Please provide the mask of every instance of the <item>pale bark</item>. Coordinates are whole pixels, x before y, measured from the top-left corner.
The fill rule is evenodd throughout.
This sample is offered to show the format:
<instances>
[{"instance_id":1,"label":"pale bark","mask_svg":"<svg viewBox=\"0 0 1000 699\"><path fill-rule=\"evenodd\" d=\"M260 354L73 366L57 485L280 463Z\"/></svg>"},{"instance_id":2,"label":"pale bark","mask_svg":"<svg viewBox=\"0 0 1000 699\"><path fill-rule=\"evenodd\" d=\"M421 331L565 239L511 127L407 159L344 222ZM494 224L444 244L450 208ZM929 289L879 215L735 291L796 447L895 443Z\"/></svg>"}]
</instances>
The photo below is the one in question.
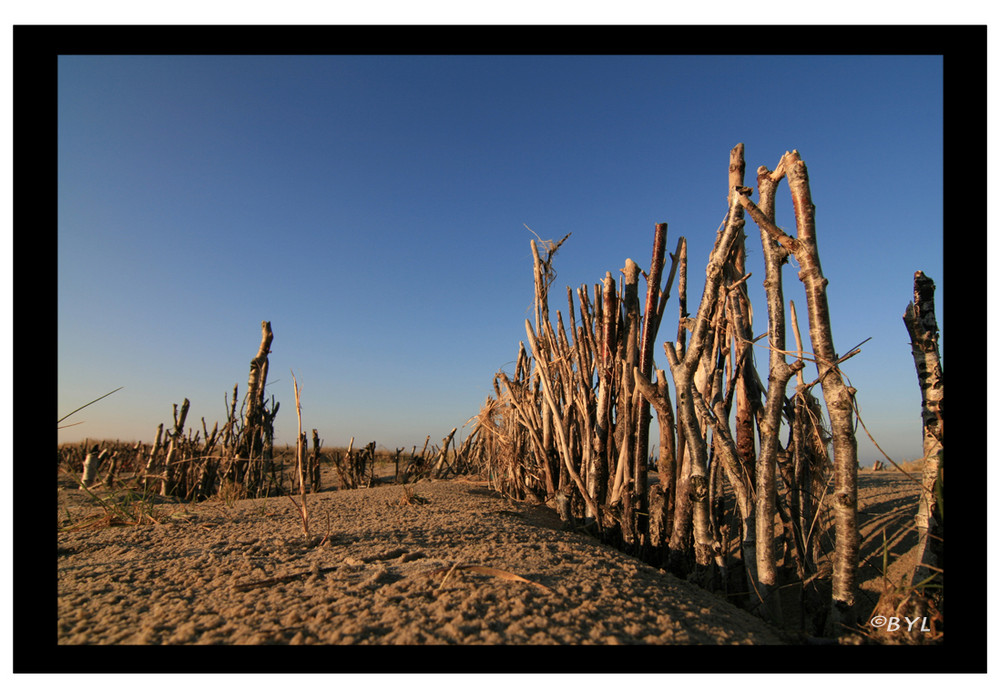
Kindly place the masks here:
<instances>
[{"instance_id":1,"label":"pale bark","mask_svg":"<svg viewBox=\"0 0 1000 699\"><path fill-rule=\"evenodd\" d=\"M811 462L807 448L806 422L809 408L806 401L805 384L802 368L796 374L796 393L794 399L794 415L792 423L793 473L794 489L791 508L793 516L797 516L798 524L797 529L801 539L803 560L814 569L817 568L811 534L812 512L820 506L813 499L813 471L816 465ZM791 321L796 345L796 356L799 361L803 360L804 351L796 314L794 301L789 301Z\"/></svg>"},{"instance_id":2,"label":"pale bark","mask_svg":"<svg viewBox=\"0 0 1000 699\"><path fill-rule=\"evenodd\" d=\"M442 449L435 464L435 465L431 471L432 476L439 478L443 477L444 473L443 469L446 461L448 450L457 428L453 428L443 440L442 445Z\"/></svg>"},{"instance_id":3,"label":"pale bark","mask_svg":"<svg viewBox=\"0 0 1000 699\"><path fill-rule=\"evenodd\" d=\"M768 318L769 370L767 398L761 430L761 452L756 464L756 564L761 596L769 617L779 623L782 616L776 593L777 577L774 544L774 521L776 513L776 469L780 423L787 385L792 375L803 368L804 364L800 359L789 367L784 352L786 343L783 286L781 268L787 255L762 228L760 232L765 266L764 286L767 298ZM771 221L774 217L774 195L778 182L764 166L758 169L757 178L762 210Z\"/></svg>"},{"instance_id":4,"label":"pale bark","mask_svg":"<svg viewBox=\"0 0 1000 699\"><path fill-rule=\"evenodd\" d=\"M262 340L257 353L251 361L248 382L245 417L242 439L238 453L240 462L236 473L238 482L242 482L247 473L254 467L254 458L260 459L264 449L264 441L263 437L265 412L264 396L269 364L268 356L273 338L270 321L261 321ZM260 483L250 482L249 486L256 486ZM251 481L255 481L251 473Z\"/></svg>"},{"instance_id":5,"label":"pale bark","mask_svg":"<svg viewBox=\"0 0 1000 699\"><path fill-rule=\"evenodd\" d=\"M615 307L617 297L615 283L609 271L607 272L603 284L603 301L600 311L600 316L595 315L595 320L599 320L600 340L597 362L598 370L598 391L592 449L594 454L591 464L588 493L595 503L605 502L609 473L609 440L611 397L614 381L614 349L616 342L616 326L617 314L610 310Z\"/></svg>"},{"instance_id":6,"label":"pale bark","mask_svg":"<svg viewBox=\"0 0 1000 699\"><path fill-rule=\"evenodd\" d=\"M83 474L80 488L85 489L91 486L95 483L104 452L99 450L99 446L94 446L86 455L83 466Z\"/></svg>"},{"instance_id":7,"label":"pale bark","mask_svg":"<svg viewBox=\"0 0 1000 699\"><path fill-rule=\"evenodd\" d=\"M689 494L689 481L691 473L689 452L686 447L685 428L679 416L679 402L676 407L675 467L676 473L673 503L673 517L670 530L669 551L669 562L671 569L677 571L688 547L692 529L692 504ZM687 310L687 240L683 236L678 239L677 262L678 286L678 309L679 317L675 352L680 360L686 355L687 325L689 318Z\"/></svg>"},{"instance_id":8,"label":"pale bark","mask_svg":"<svg viewBox=\"0 0 1000 699\"><path fill-rule=\"evenodd\" d=\"M656 410L660 432L660 445L658 463L659 477L658 496L654 499L650 493L648 509L651 524L656 523L657 534L653 545L661 545L670 531L670 519L673 509L671 501L674 489L673 412L666 386L666 378L663 370L657 370L657 384L651 384L637 367L634 371L637 392Z\"/></svg>"},{"instance_id":9,"label":"pale bark","mask_svg":"<svg viewBox=\"0 0 1000 699\"><path fill-rule=\"evenodd\" d=\"M586 487L573 463L566 432L555 405L554 392L549 379L549 366L548 362L539 351L538 342L529 320L525 320L526 330L530 346L538 364L538 375L540 379L544 398L553 414L553 422L558 443L558 449L562 458L562 462L588 507L596 511L598 506L590 497Z\"/></svg>"},{"instance_id":10,"label":"pale bark","mask_svg":"<svg viewBox=\"0 0 1000 699\"><path fill-rule=\"evenodd\" d=\"M636 451L636 397L634 388L633 369L637 365L639 352L640 312L638 290L639 266L630 258L625 261L623 287L624 341L619 378L618 413L616 426L618 441L619 456L611 504L620 501L622 505L621 521L623 534L626 542L631 544L635 537L635 480L642 458Z\"/></svg>"},{"instance_id":11,"label":"pale bark","mask_svg":"<svg viewBox=\"0 0 1000 699\"><path fill-rule=\"evenodd\" d=\"M684 429L689 457L690 475L687 480L689 496L692 501L692 523L694 542L695 562L700 566L709 566L716 552L715 542L711 534L708 494L709 480L706 443L701 431L694 405L696 389L689 370L685 368L684 363L677 359L672 347L668 344L667 354L677 389L678 421ZM687 356L692 356L690 348Z\"/></svg>"},{"instance_id":12,"label":"pale bark","mask_svg":"<svg viewBox=\"0 0 1000 699\"><path fill-rule=\"evenodd\" d=\"M182 403L179 413L177 404L173 405L174 428L170 436L170 441L164 463L163 477L161 483L161 495L165 496L172 495L176 484L174 483L175 471L174 466L175 452L183 438L184 425L190 406L189 399L185 398Z\"/></svg>"},{"instance_id":13,"label":"pale bark","mask_svg":"<svg viewBox=\"0 0 1000 699\"><path fill-rule=\"evenodd\" d=\"M774 177L787 177L792 196L797 235L794 239L780 231L744 194L739 195L743 205L758 225L793 254L800 264L799 277L804 286L808 305L810 337L820 376L820 382L830 418L831 435L834 447L834 485L833 502L836 544L833 566L832 606L829 625L831 629L853 620L858 560L857 493L857 448L853 420L853 391L846 386L836 366L838 359L834 347L826 291L828 280L823 277L816 238L815 207L811 198L807 170L796 150L783 155Z\"/></svg>"},{"instance_id":14,"label":"pale bark","mask_svg":"<svg viewBox=\"0 0 1000 699\"><path fill-rule=\"evenodd\" d=\"M262 340L257 353L252 360L249 374L247 399L248 403L247 414L247 423L252 422L251 417L256 417L263 408L265 387L268 369L268 356L273 338L270 321L261 321Z\"/></svg>"},{"instance_id":15,"label":"pale bark","mask_svg":"<svg viewBox=\"0 0 1000 699\"><path fill-rule=\"evenodd\" d=\"M146 475L152 468L162 448L162 441L164 424L162 423L158 426L155 439L151 449L149 457L141 475L141 481L144 487L147 485Z\"/></svg>"},{"instance_id":16,"label":"pale bark","mask_svg":"<svg viewBox=\"0 0 1000 699\"><path fill-rule=\"evenodd\" d=\"M521 385L513 383L505 374L500 374L499 378L507 390L508 399L516 414L518 423L524 428L531 442L531 447L535 454L536 462L541 469L546 486L546 498L553 496L557 490L551 476L548 453L544 447L541 434L540 424L541 418L535 401ZM515 463L515 468L520 465Z\"/></svg>"},{"instance_id":17,"label":"pale bark","mask_svg":"<svg viewBox=\"0 0 1000 699\"><path fill-rule=\"evenodd\" d=\"M755 563L757 558L754 522L755 505L751 486L744 472L745 468L740 461L737 446L725 425L727 421L722 402L716 402L714 406L715 413L706 405L702 396L696 392L694 406L704 422L712 426L716 452L728 481L733 490L741 518L743 533L741 544L742 552L751 595L759 594Z\"/></svg>"},{"instance_id":18,"label":"pale bark","mask_svg":"<svg viewBox=\"0 0 1000 699\"><path fill-rule=\"evenodd\" d=\"M671 532L674 509L674 499L676 487L677 471L675 433L676 428L673 408L670 397L664 369L656 371L657 378L656 387L659 399L657 411L657 415L660 437L659 457L657 463L659 481L664 497L664 510L662 514L664 523L664 527L667 532ZM651 504L651 517L653 508Z\"/></svg>"},{"instance_id":19,"label":"pale bark","mask_svg":"<svg viewBox=\"0 0 1000 699\"><path fill-rule=\"evenodd\" d=\"M300 394L296 379L292 371L293 384L298 427L296 449L296 457L297 475L301 499L301 503L297 503L293 500L300 516L304 536L309 537L309 517L307 505L305 465L306 445L306 436L302 429Z\"/></svg>"},{"instance_id":20,"label":"pale bark","mask_svg":"<svg viewBox=\"0 0 1000 699\"><path fill-rule=\"evenodd\" d=\"M717 543L712 536L708 508L708 476L707 447L694 405L695 375L712 330L713 307L716 303L723 276L723 266L736 237L742 232L743 222L735 216L736 199L734 196L725 225L707 264L705 287L695 320L690 344L682 359L673 344L667 342L665 346L677 394L677 421L683 426L687 449L690 453L690 469L689 486L693 509L692 516L696 564L707 567L718 556Z\"/></svg>"},{"instance_id":21,"label":"pale bark","mask_svg":"<svg viewBox=\"0 0 1000 699\"><path fill-rule=\"evenodd\" d=\"M911 575L911 584L915 584L933 575L940 566L937 553L943 549L943 513L939 510L936 495L939 479L943 479L943 368L941 364L938 343L938 333L934 304L935 283L920 270L914 275L914 299L907 307L903 319L911 340L911 348L922 396L921 411L923 438L923 459L922 490L915 522L919 538L918 545L919 563Z\"/></svg>"},{"instance_id":22,"label":"pale bark","mask_svg":"<svg viewBox=\"0 0 1000 699\"><path fill-rule=\"evenodd\" d=\"M164 461L164 465L161 482L160 494L164 496L171 495L174 487L174 454L178 440L172 436L167 438L169 439L169 443Z\"/></svg>"}]
</instances>

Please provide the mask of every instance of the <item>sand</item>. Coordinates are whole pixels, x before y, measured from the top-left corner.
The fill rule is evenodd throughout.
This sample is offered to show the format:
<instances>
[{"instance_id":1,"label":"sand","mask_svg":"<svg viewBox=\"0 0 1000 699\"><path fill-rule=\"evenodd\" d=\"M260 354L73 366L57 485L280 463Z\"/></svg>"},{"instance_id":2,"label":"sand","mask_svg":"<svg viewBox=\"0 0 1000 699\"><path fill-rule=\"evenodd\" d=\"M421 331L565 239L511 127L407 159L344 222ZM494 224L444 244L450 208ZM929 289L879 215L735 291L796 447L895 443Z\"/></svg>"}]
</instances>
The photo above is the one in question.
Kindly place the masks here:
<instances>
[{"instance_id":1,"label":"sand","mask_svg":"<svg viewBox=\"0 0 1000 699\"><path fill-rule=\"evenodd\" d=\"M716 595L604 545L584 533L566 529L552 509L504 499L481 483L465 479L322 493L309 495L310 537L304 535L298 513L288 497L190 504L159 500L154 513L160 524L87 528L58 533L58 644L756 644L795 643L795 639ZM897 472L862 472L859 481L862 548L859 607L871 611L881 590L882 528L889 526L890 578L906 569L915 534L895 534L911 524L917 501L917 483ZM59 522L86 523L86 517L102 515L68 479L59 480Z\"/></svg>"}]
</instances>

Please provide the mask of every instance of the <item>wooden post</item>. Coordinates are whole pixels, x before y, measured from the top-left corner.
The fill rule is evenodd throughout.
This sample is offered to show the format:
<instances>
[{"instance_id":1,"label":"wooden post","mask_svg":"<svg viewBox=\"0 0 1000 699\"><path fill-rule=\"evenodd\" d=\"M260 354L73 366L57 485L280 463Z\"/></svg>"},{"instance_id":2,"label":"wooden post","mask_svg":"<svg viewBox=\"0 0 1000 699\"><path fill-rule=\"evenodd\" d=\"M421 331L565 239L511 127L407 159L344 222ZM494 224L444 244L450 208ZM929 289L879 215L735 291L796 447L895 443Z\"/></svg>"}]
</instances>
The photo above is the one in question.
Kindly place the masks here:
<instances>
[{"instance_id":1,"label":"wooden post","mask_svg":"<svg viewBox=\"0 0 1000 699\"><path fill-rule=\"evenodd\" d=\"M160 494L163 496L171 495L174 488L174 456L177 446L177 439L172 435L168 437L169 442L166 455L164 461L164 465L161 482Z\"/></svg>"},{"instance_id":2,"label":"wooden post","mask_svg":"<svg viewBox=\"0 0 1000 699\"><path fill-rule=\"evenodd\" d=\"M395 464L394 479L394 483L399 484L399 469L400 457L401 453L405 450L405 447L395 448L394 462Z\"/></svg>"},{"instance_id":3,"label":"wooden post","mask_svg":"<svg viewBox=\"0 0 1000 699\"><path fill-rule=\"evenodd\" d=\"M801 359L790 367L785 358L785 325L783 287L781 269L788 255L763 228L760 233L765 266L764 286L767 299L768 320L769 368L767 399L761 426L761 453L755 469L756 491L756 570L761 598L768 617L779 624L782 616L776 593L777 579L774 544L774 521L776 514L776 472L780 423L787 385L790 378L805 366ZM774 221L775 205L774 194L780 179L763 166L756 171L761 209L770 220ZM750 462L746 460L752 453L752 437L749 451L741 444L738 431L737 443L740 448L740 456L749 467ZM738 394L748 377L743 373L737 388ZM733 185L735 192L745 192L741 182Z\"/></svg>"},{"instance_id":4,"label":"wooden post","mask_svg":"<svg viewBox=\"0 0 1000 699\"><path fill-rule=\"evenodd\" d=\"M621 271L624 275L622 301L624 317L624 331L620 337L625 341L621 351L618 393L618 416L616 427L619 454L612 499L612 503L620 498L622 505L622 532L626 543L632 544L636 537L636 474L644 457L636 453L637 406L633 369L637 366L639 357L640 311L638 292L638 278L641 270L630 257Z\"/></svg>"},{"instance_id":5,"label":"wooden post","mask_svg":"<svg viewBox=\"0 0 1000 699\"><path fill-rule=\"evenodd\" d=\"M94 445L87 453L84 462L82 479L80 489L87 489L95 483L100 466L102 453L99 445Z\"/></svg>"},{"instance_id":6,"label":"wooden post","mask_svg":"<svg viewBox=\"0 0 1000 699\"><path fill-rule=\"evenodd\" d=\"M672 571L680 573L686 560L692 534L692 501L690 497L690 452L686 447L685 426L680 417L679 398L675 407L676 413L675 465L676 471L673 518L670 532L668 566ZM686 356L688 324L689 320L687 308L687 239L682 236L678 242L678 323L677 336L674 351L680 361ZM668 343L664 343L665 352Z\"/></svg>"},{"instance_id":7,"label":"wooden post","mask_svg":"<svg viewBox=\"0 0 1000 699\"><path fill-rule=\"evenodd\" d=\"M914 300L907 306L903 319L911 340L911 347L922 397L921 409L924 461L921 493L916 521L918 536L919 563L911 574L911 584L918 583L918 568L923 567L919 577L924 580L940 568L940 558L943 553L943 513L940 508L941 503L935 494L940 490L943 494L943 368L940 361L938 342L939 333L934 308L935 283L920 270L914 274Z\"/></svg>"},{"instance_id":8,"label":"wooden post","mask_svg":"<svg viewBox=\"0 0 1000 699\"><path fill-rule=\"evenodd\" d=\"M810 337L817 362L824 399L829 414L834 453L834 483L833 504L836 540L833 567L833 583L831 613L828 622L828 630L837 634L842 624L850 624L854 621L858 559L857 494L857 445L854 432L853 409L853 388L846 386L837 368L838 358L834 347L826 291L828 280L823 277L816 238L815 207L812 201L807 170L797 151L785 153L772 177L788 179L795 215L797 236L793 238L784 233L741 191L738 198L756 223L796 258L800 267L799 277L804 286L808 304Z\"/></svg>"},{"instance_id":9,"label":"wooden post","mask_svg":"<svg viewBox=\"0 0 1000 699\"><path fill-rule=\"evenodd\" d=\"M173 405L174 428L169 437L170 442L168 447L164 465L163 478L161 485L161 496L172 495L175 487L175 471L174 466L175 454L184 438L184 426L190 405L189 399L185 398L182 403L179 413L177 404Z\"/></svg>"},{"instance_id":10,"label":"wooden post","mask_svg":"<svg viewBox=\"0 0 1000 699\"><path fill-rule=\"evenodd\" d=\"M447 453L452 440L457 428L453 428L443 440L442 445L442 449L434 466L429 473L437 478L442 478L444 475L444 470L443 468L446 462ZM374 454L372 449L372 458L374 458Z\"/></svg>"},{"instance_id":11,"label":"wooden post","mask_svg":"<svg viewBox=\"0 0 1000 699\"><path fill-rule=\"evenodd\" d=\"M648 383L652 378L653 358L658 320L657 311L661 294L660 286L666 251L667 223L657 223L655 229L653 251L649 272L647 276L647 293L639 357L638 371ZM638 417L636 429L635 463L634 474L636 500L635 505L637 511L641 513L649 513L649 506L647 488L647 461L650 419L650 402L641 393L638 399ZM643 536L648 524L648 517L640 516L637 522L640 536Z\"/></svg>"},{"instance_id":12,"label":"wooden post","mask_svg":"<svg viewBox=\"0 0 1000 699\"><path fill-rule=\"evenodd\" d=\"M118 450L111 453L107 471L103 480L104 487L111 488L114 484L114 479L116 470L119 463L120 453Z\"/></svg>"},{"instance_id":13,"label":"wooden post","mask_svg":"<svg viewBox=\"0 0 1000 699\"><path fill-rule=\"evenodd\" d=\"M317 429L312 429L313 449L311 458L310 479L311 491L315 493L320 490L321 480L320 470L321 452L321 443Z\"/></svg>"},{"instance_id":14,"label":"wooden post","mask_svg":"<svg viewBox=\"0 0 1000 699\"><path fill-rule=\"evenodd\" d=\"M659 368L656 373L657 377L656 387L659 401L653 405L657 406L657 416L660 435L660 446L658 462L658 471L659 481L664 497L664 509L662 514L666 536L671 533L675 503L675 496L677 476L676 445L675 434L676 428L673 407L671 403L665 371Z\"/></svg>"},{"instance_id":15,"label":"wooden post","mask_svg":"<svg viewBox=\"0 0 1000 699\"><path fill-rule=\"evenodd\" d=\"M262 321L261 326L262 339L257 354L251 359L246 400L246 408L245 421L239 455L241 462L237 480L242 480L245 471L253 467L252 461L254 456L259 459L263 451L264 442L263 438L264 422L264 396L269 363L268 356L273 338L270 321Z\"/></svg>"},{"instance_id":16,"label":"wooden post","mask_svg":"<svg viewBox=\"0 0 1000 699\"><path fill-rule=\"evenodd\" d=\"M154 441L147 461L141 475L141 481L144 487L146 486L146 474L152 469L156 459L162 449L163 423L158 426Z\"/></svg>"},{"instance_id":17,"label":"wooden post","mask_svg":"<svg viewBox=\"0 0 1000 699\"><path fill-rule=\"evenodd\" d=\"M759 392L752 371L749 340L753 337L746 281L746 261L745 236L741 233L735 243L732 258L732 277L729 281L734 282L738 280L737 287L731 295L736 321L735 333L740 337L735 347L738 360L735 375L735 400L736 404L735 439L740 460L749 469L756 461L754 416L759 403ZM745 174L744 143L739 143L730 152L728 198L731 203L735 188L742 188ZM733 213L740 221L744 218L743 208L737 204Z\"/></svg>"},{"instance_id":18,"label":"wooden post","mask_svg":"<svg viewBox=\"0 0 1000 699\"><path fill-rule=\"evenodd\" d=\"M610 466L609 439L611 398L614 380L614 348L616 344L616 329L617 313L611 311L616 307L617 298L614 279L607 271L603 285L603 299L598 326L600 330L600 343L598 357L598 392L592 448L594 455L591 465L588 493L595 503L605 504L607 497L607 484Z\"/></svg>"}]
</instances>

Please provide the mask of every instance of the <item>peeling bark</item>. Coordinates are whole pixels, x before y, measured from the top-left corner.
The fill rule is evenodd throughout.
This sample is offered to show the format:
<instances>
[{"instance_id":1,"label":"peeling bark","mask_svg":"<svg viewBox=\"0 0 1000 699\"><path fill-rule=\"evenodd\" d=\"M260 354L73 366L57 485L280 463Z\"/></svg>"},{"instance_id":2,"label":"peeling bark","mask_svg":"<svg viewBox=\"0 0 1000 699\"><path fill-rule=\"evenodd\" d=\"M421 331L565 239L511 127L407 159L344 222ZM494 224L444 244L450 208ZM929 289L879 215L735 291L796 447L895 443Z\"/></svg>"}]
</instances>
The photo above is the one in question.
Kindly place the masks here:
<instances>
[{"instance_id":1,"label":"peeling bark","mask_svg":"<svg viewBox=\"0 0 1000 699\"><path fill-rule=\"evenodd\" d=\"M943 368L940 361L938 342L939 335L934 306L935 283L920 270L914 274L914 300L908 304L903 319L911 340L911 347L922 398L923 458L922 490L915 522L919 537L919 563L911 575L911 585L933 574L934 569L941 567L940 557L943 552L943 514L940 510L938 498L934 496L943 477Z\"/></svg>"},{"instance_id":2,"label":"peeling bark","mask_svg":"<svg viewBox=\"0 0 1000 699\"><path fill-rule=\"evenodd\" d=\"M737 200L734 196L726 223L710 257L706 270L706 280L701 302L695 320L690 345L681 359L672 343L666 343L665 347L677 394L677 422L683 426L687 449L690 453L691 474L688 485L693 508L692 520L696 564L707 567L718 556L718 546L711 532L708 505L708 475L707 448L694 405L695 373L700 363L712 330L713 307L716 303L723 276L723 265L736 238L742 232L743 222L733 215Z\"/></svg>"},{"instance_id":3,"label":"peeling bark","mask_svg":"<svg viewBox=\"0 0 1000 699\"><path fill-rule=\"evenodd\" d=\"M853 391L845 385L837 367L838 358L834 348L826 291L828 280L823 277L816 238L815 207L811 198L807 170L797 151L791 151L783 156L773 177L786 177L790 187L795 215L797 235L794 239L784 233L741 193L739 198L758 226L794 255L800 266L799 277L804 286L808 306L810 339L820 375L820 383L830 419L831 436L834 448L834 482L833 504L836 540L833 567L832 611L828 625L831 630L853 621L858 559L857 500L857 448L853 420Z\"/></svg>"}]
</instances>

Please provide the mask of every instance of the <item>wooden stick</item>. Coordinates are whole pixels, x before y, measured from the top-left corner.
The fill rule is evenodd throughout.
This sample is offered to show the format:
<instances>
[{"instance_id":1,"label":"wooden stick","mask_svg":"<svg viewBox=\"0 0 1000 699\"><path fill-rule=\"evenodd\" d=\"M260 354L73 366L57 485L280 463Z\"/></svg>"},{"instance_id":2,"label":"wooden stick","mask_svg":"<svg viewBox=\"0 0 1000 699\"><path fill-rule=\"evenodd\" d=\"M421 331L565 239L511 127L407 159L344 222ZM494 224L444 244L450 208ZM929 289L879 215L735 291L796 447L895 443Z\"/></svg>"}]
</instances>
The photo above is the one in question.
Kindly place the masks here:
<instances>
[{"instance_id":1,"label":"wooden stick","mask_svg":"<svg viewBox=\"0 0 1000 699\"><path fill-rule=\"evenodd\" d=\"M713 311L722 281L724 263L732 245L743 226L743 221L737 218L734 211L737 201L734 196L726 224L710 257L706 270L706 282L698 311L694 318L694 326L690 345L682 358L678 356L674 345L666 342L665 347L677 393L678 424L683 425L686 444L691 459L690 496L692 500L696 564L708 567L713 557L718 558L718 547L711 532L708 508L708 480L707 447L698 422L698 416L694 405L695 371L701 361L712 326Z\"/></svg>"},{"instance_id":2,"label":"wooden stick","mask_svg":"<svg viewBox=\"0 0 1000 699\"><path fill-rule=\"evenodd\" d=\"M302 523L303 533L308 539L309 535L308 519L309 520L307 504L304 467L305 441L305 435L302 431L301 422L301 415L300 394L298 385L293 371L292 374L298 424L296 451L297 470L301 499L300 504L292 500L298 510Z\"/></svg>"},{"instance_id":3,"label":"wooden stick","mask_svg":"<svg viewBox=\"0 0 1000 699\"><path fill-rule=\"evenodd\" d=\"M658 328L657 311L661 294L660 285L665 258L667 227L667 223L657 223L655 229L653 251L647 281L647 292L641 341L640 342L638 370L647 384L652 377L653 359L656 332ZM635 450L634 483L637 511L648 512L647 476L647 460L650 420L650 402L640 393L638 399ZM649 520L641 517L640 526L640 533L644 532Z\"/></svg>"},{"instance_id":4,"label":"wooden stick","mask_svg":"<svg viewBox=\"0 0 1000 699\"><path fill-rule=\"evenodd\" d=\"M573 481L577 486L580 493L589 508L597 512L597 505L590 496L572 461L563 424L560 419L555 419L556 435L559 442L559 451L563 458L563 463ZM557 414L556 407L552 389L549 382L547 362L538 351L538 342L529 320L526 320L526 329L530 346L537 362L541 365L538 375L540 377L543 390L543 395L555 418Z\"/></svg>"},{"instance_id":5,"label":"wooden stick","mask_svg":"<svg viewBox=\"0 0 1000 699\"><path fill-rule=\"evenodd\" d=\"M828 280L823 277L816 240L815 207L812 201L807 170L797 151L791 151L782 157L778 170L787 177L795 213L797 237L793 239L783 233L754 205L748 206L744 191L738 196L759 227L773 237L795 257L800 267L799 277L803 284L808 302L810 336L821 374L824 400L830 417L831 434L834 448L834 514L836 541L833 571L832 607L827 630L838 633L840 624L853 622L858 566L857 513L857 445L854 432L853 395L837 370L822 372L836 366L837 358L833 342L826 291Z\"/></svg>"},{"instance_id":6,"label":"wooden stick","mask_svg":"<svg viewBox=\"0 0 1000 699\"><path fill-rule=\"evenodd\" d=\"M443 441L443 446L440 454L434 466L431 470L431 474L434 474L437 478L443 477L442 468L445 462L449 446L455 433L458 428L453 428Z\"/></svg>"},{"instance_id":7,"label":"wooden stick","mask_svg":"<svg viewBox=\"0 0 1000 699\"><path fill-rule=\"evenodd\" d=\"M918 544L919 562L910 575L911 585L917 582L918 568L937 569L939 553L943 553L943 543L935 543L941 540L943 516L939 502L935 495L939 481L943 476L943 369L940 361L937 326L934 303L935 283L919 269L914 276L914 299L907 306L903 319L911 340L911 348L922 398L923 454L924 460L921 495L915 521L919 539Z\"/></svg>"}]
</instances>

